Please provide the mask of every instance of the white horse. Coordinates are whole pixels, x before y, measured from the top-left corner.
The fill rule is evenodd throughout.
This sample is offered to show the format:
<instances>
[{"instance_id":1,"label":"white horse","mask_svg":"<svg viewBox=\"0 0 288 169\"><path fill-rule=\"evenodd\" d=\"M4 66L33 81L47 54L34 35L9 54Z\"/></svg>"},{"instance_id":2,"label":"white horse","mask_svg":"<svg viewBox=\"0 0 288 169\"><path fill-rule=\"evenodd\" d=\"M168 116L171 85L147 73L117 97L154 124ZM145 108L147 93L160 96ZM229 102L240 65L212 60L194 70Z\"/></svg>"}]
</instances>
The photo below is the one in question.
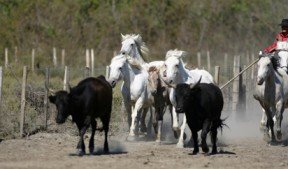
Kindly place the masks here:
<instances>
[{"instance_id":1,"label":"white horse","mask_svg":"<svg viewBox=\"0 0 288 169\"><path fill-rule=\"evenodd\" d=\"M149 57L148 56L149 50L145 44L142 40L142 38L138 33L137 35L133 34L129 34L123 35L121 33L122 39L122 46L119 53L126 54L139 61L142 67L143 67L148 71L150 67L154 66L158 68L164 65L164 61L154 61L147 63L146 64L145 58Z\"/></svg>"},{"instance_id":2,"label":"white horse","mask_svg":"<svg viewBox=\"0 0 288 169\"><path fill-rule=\"evenodd\" d=\"M143 116L145 117L149 107L153 104L153 98L147 84L148 82L148 72L141 67L132 60L128 55L123 55L121 54L114 57L111 61L110 67L110 72L108 80L113 88L119 80L123 80L123 83L121 89L122 94L126 110L128 114L128 119L130 130L129 135L127 139L131 141L136 139L136 137L139 133L138 129L139 127L139 120L141 119L141 127L140 132L146 132L145 119L146 118L140 118L143 109Z\"/></svg>"},{"instance_id":3,"label":"white horse","mask_svg":"<svg viewBox=\"0 0 288 169\"><path fill-rule=\"evenodd\" d=\"M128 55L139 62L143 68L144 69L145 69L148 73L150 68L155 67L158 69L159 69L164 66L164 61L154 61L147 63L146 64L145 58L149 57L148 56L149 51L147 47L143 41L141 36L138 34L130 34L122 35L121 33L122 41L122 46L120 50L120 53L123 55ZM157 128L154 132L158 135L157 136L156 142L160 142L161 135L161 131L162 121L158 121L159 125L157 125L158 130ZM154 104L154 108L156 109L157 105ZM152 115L153 115L152 111L150 108L151 114ZM172 114L171 109L169 109L171 114ZM157 101L156 101L157 103L159 102ZM145 116L142 117L145 118Z\"/></svg>"},{"instance_id":4,"label":"white horse","mask_svg":"<svg viewBox=\"0 0 288 169\"><path fill-rule=\"evenodd\" d=\"M273 131L274 125L273 116L277 117L276 118L276 138L280 141L282 137L281 128L281 124L283 116L284 109L287 108L288 90L288 76L284 70L279 68L279 63L276 57L265 55L266 56L261 56L258 62L257 84L256 87L256 94L254 94L254 99L258 100L264 111L267 118L266 128L265 135L269 135L268 131L271 130L271 143L276 141L275 137L274 130Z\"/></svg>"},{"instance_id":5,"label":"white horse","mask_svg":"<svg viewBox=\"0 0 288 169\"><path fill-rule=\"evenodd\" d=\"M288 49L287 42L278 42L277 45L276 52L267 55L272 55L269 57L274 57L278 59L278 63L277 67L282 69L286 72L288 72L288 67L287 69L288 63ZM266 126L267 118L265 112L265 111L262 107L262 117L260 122L260 126L261 130L263 127L265 130ZM260 58L263 54L262 51L260 51L259 54ZM276 122L276 118L274 115L273 120L275 122Z\"/></svg>"},{"instance_id":6,"label":"white horse","mask_svg":"<svg viewBox=\"0 0 288 169\"><path fill-rule=\"evenodd\" d=\"M165 82L169 84L172 84L176 85L182 83L190 84L194 84L202 77L201 81L199 82L204 83L214 83L213 78L210 73L204 70L194 69L195 70L190 70L186 69L182 59L187 53L176 49L177 50L169 50L166 55L165 66L166 69L163 75ZM183 117L183 122L179 130L178 118L177 114L175 110L176 105L175 94L175 89L171 88L169 95L170 100L173 106L173 130L179 133L180 131L179 141L178 139L177 147L184 147L184 130L186 126L186 117L184 113Z\"/></svg>"}]
</instances>

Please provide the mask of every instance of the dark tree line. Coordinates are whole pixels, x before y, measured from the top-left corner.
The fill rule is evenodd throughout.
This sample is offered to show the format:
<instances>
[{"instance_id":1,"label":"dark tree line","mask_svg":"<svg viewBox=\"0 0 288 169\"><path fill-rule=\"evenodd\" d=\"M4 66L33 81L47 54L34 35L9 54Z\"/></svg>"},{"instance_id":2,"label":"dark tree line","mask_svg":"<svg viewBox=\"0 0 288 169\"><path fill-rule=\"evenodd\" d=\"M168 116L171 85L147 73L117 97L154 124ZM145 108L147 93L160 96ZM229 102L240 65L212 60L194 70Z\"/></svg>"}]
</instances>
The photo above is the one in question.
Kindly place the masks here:
<instances>
[{"instance_id":1,"label":"dark tree line","mask_svg":"<svg viewBox=\"0 0 288 169\"><path fill-rule=\"evenodd\" d=\"M94 48L95 52L100 64L106 64L113 55L113 51L119 50L121 43L120 34L133 33L141 34L151 52L151 60L163 58L167 50L176 48L188 51L193 55L198 51L210 50L216 56L224 52L235 53L256 52L270 44L273 40L276 33L281 30L278 25L282 18L288 17L286 1L282 0L275 1L269 0L203 0L199 1L177 0L77 0L0 0L0 52L7 46L11 49L17 46L22 54L27 54L32 48L36 48L40 55L47 56L51 56L53 46L66 49L69 57L70 64L76 63L73 61L83 56L81 50L88 48Z\"/></svg>"}]
</instances>

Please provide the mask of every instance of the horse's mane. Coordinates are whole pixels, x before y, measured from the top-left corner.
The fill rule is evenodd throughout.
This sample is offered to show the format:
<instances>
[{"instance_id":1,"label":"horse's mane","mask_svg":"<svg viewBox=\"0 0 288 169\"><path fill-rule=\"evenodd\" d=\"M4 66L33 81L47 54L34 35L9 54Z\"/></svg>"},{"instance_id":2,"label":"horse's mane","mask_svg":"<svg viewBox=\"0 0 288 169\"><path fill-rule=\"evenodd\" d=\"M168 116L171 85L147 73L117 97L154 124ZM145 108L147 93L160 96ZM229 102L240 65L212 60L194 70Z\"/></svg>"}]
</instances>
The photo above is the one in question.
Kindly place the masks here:
<instances>
[{"instance_id":1,"label":"horse's mane","mask_svg":"<svg viewBox=\"0 0 288 169\"><path fill-rule=\"evenodd\" d=\"M183 51L176 49L172 50L167 51L165 58L166 59L170 57L182 58L186 56L187 56L188 53L185 51Z\"/></svg>"},{"instance_id":2,"label":"horse's mane","mask_svg":"<svg viewBox=\"0 0 288 169\"><path fill-rule=\"evenodd\" d=\"M144 58L148 57L149 51L149 50L145 44L146 43L142 41L142 39L141 35L137 34L138 35L134 34L130 34L122 35L121 33L122 37L122 42L126 40L131 38L135 41L138 48L139 50L140 48L139 52L145 62L146 62L146 59Z\"/></svg>"},{"instance_id":3,"label":"horse's mane","mask_svg":"<svg viewBox=\"0 0 288 169\"><path fill-rule=\"evenodd\" d=\"M274 56L270 58L272 65L274 70L278 70L276 69L280 67L279 59L280 60L279 56Z\"/></svg>"},{"instance_id":4,"label":"horse's mane","mask_svg":"<svg viewBox=\"0 0 288 169\"><path fill-rule=\"evenodd\" d=\"M127 60L127 61L130 65L132 68L137 68L135 69L142 70L143 69L142 64L137 60L133 58L126 54L125 56Z\"/></svg>"},{"instance_id":5,"label":"horse's mane","mask_svg":"<svg viewBox=\"0 0 288 169\"><path fill-rule=\"evenodd\" d=\"M123 61L127 59L125 56L126 55L122 55L121 54L114 56L111 60L111 62L113 62L117 60L123 60Z\"/></svg>"},{"instance_id":6,"label":"horse's mane","mask_svg":"<svg viewBox=\"0 0 288 169\"><path fill-rule=\"evenodd\" d=\"M186 63L181 59L184 57L188 55L189 54L185 51L183 51L176 49L172 50L167 51L165 58L166 59L170 58L171 57L177 57L175 58L179 59L180 62L183 66L185 69Z\"/></svg>"},{"instance_id":7,"label":"horse's mane","mask_svg":"<svg viewBox=\"0 0 288 169\"><path fill-rule=\"evenodd\" d=\"M112 62L119 61L117 60L124 62L126 62L127 61L132 68L135 68L139 70L142 70L143 68L139 61L133 58L126 54L125 55L119 54L115 56L114 56L111 61Z\"/></svg>"}]
</instances>

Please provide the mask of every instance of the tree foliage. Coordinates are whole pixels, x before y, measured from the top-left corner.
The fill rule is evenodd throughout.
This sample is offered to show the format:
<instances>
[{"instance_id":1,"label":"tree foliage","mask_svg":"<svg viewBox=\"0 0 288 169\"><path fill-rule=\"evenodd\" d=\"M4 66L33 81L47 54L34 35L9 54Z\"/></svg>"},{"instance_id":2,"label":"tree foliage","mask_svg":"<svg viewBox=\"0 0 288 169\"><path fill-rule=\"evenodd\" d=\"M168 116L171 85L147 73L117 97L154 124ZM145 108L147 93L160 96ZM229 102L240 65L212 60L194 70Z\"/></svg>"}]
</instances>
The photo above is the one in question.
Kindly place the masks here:
<instances>
[{"instance_id":1,"label":"tree foliage","mask_svg":"<svg viewBox=\"0 0 288 169\"><path fill-rule=\"evenodd\" d=\"M106 0L108 1L97 0L0 0L0 48L1 52L6 47L12 48L16 46L24 53L35 47L43 56L51 56L53 46L66 49L68 54L72 58L78 58L83 56L80 51L86 48L94 48L100 64L107 63L113 55L113 51L118 51L121 44L120 34L134 33L141 34L151 52L151 60L156 59L163 59L167 50L176 48L186 50L193 54L202 50L209 50L215 53L221 53L225 52L236 53L249 51L253 52L261 50L272 42L276 33L281 30L277 23L280 23L282 18L287 17L286 12L286 0L275 1L269 0L206 0L198 1L176 0Z\"/></svg>"}]
</instances>

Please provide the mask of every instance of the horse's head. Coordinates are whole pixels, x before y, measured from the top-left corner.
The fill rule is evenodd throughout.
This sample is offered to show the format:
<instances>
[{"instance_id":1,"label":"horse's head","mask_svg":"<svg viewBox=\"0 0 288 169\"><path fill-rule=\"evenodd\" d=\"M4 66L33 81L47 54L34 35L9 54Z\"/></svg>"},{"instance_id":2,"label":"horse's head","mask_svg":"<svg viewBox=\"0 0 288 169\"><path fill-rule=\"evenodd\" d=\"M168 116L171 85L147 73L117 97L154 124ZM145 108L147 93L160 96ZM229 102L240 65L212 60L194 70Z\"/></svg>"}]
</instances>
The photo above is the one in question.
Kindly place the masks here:
<instances>
[{"instance_id":1,"label":"horse's head","mask_svg":"<svg viewBox=\"0 0 288 169\"><path fill-rule=\"evenodd\" d=\"M113 58L112 57L111 64L109 66L109 75L108 82L112 85L110 86L115 87L117 82L123 79L123 75L127 69L126 70L127 64L127 60L125 56L126 55L119 54L121 55L118 55Z\"/></svg>"},{"instance_id":2,"label":"horse's head","mask_svg":"<svg viewBox=\"0 0 288 169\"><path fill-rule=\"evenodd\" d=\"M148 52L148 48L144 45L146 44L142 41L142 37L139 34L135 35L136 34L132 34L122 35L121 33L122 39L122 46L120 50L120 53L129 55L130 56L135 59L139 60L141 62L145 63L143 56L144 54L145 56Z\"/></svg>"},{"instance_id":3,"label":"horse's head","mask_svg":"<svg viewBox=\"0 0 288 169\"><path fill-rule=\"evenodd\" d=\"M165 65L165 69L166 69L164 72L163 77L165 77L166 82L170 84L175 83L175 81L179 73L181 73L181 71L184 71L184 66L183 62L181 58L186 55L186 52L182 51L174 50L169 50L166 55Z\"/></svg>"},{"instance_id":4,"label":"horse's head","mask_svg":"<svg viewBox=\"0 0 288 169\"><path fill-rule=\"evenodd\" d=\"M257 79L257 83L258 85L262 85L263 83L267 78L273 70L273 64L271 60L272 58L273 57L263 56L261 57L260 58L258 62L258 68Z\"/></svg>"},{"instance_id":5,"label":"horse's head","mask_svg":"<svg viewBox=\"0 0 288 169\"><path fill-rule=\"evenodd\" d=\"M157 92L158 87L161 86L161 80L159 75L159 71L156 67L152 66L153 67L150 67L148 71L149 75L148 80L150 88L152 95L155 95Z\"/></svg>"}]
</instances>

